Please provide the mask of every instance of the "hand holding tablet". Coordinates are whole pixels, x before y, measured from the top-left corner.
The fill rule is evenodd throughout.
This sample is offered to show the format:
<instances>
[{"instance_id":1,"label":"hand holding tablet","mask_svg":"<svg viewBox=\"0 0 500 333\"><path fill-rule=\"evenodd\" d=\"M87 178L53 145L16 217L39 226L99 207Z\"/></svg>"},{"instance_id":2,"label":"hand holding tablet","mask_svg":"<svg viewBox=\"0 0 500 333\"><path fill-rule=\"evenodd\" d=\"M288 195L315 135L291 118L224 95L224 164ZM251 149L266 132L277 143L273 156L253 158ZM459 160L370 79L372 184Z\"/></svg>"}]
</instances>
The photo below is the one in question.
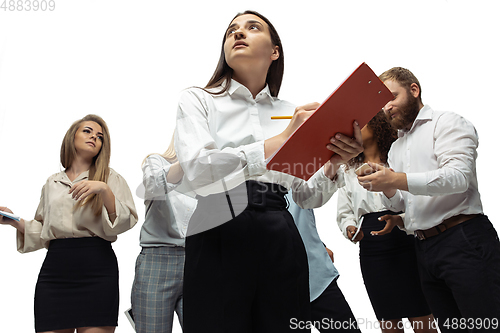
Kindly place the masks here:
<instances>
[{"instance_id":1,"label":"hand holding tablet","mask_svg":"<svg viewBox=\"0 0 500 333\"><path fill-rule=\"evenodd\" d=\"M2 209L6 209L6 207L0 207L0 216L3 216L9 219L15 220L16 221L20 221L20 217L17 216L12 213L10 213ZM5 223L9 223L4 219L0 222Z\"/></svg>"}]
</instances>

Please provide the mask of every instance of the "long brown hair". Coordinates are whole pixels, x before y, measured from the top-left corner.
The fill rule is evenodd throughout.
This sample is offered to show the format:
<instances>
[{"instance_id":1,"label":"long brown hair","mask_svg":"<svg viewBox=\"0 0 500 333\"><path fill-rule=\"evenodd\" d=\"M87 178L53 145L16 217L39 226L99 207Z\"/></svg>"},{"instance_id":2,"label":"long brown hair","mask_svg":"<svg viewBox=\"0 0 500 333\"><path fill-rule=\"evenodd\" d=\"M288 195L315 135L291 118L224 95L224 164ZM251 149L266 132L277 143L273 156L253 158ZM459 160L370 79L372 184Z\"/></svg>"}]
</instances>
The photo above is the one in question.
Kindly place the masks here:
<instances>
[{"instance_id":1,"label":"long brown hair","mask_svg":"<svg viewBox=\"0 0 500 333\"><path fill-rule=\"evenodd\" d=\"M277 97L281 86L284 70L284 55L280 37L272 24L268 19L258 12L248 10L242 13L238 13L231 21L231 22L238 17L244 15L249 14L257 16L263 20L268 26L272 43L276 46L278 46L280 54L278 59L274 60L269 67L266 79L266 83L268 84L270 91L272 97ZM226 32L223 38L220 57L215 71L211 78L204 89L221 88L223 89L211 93L215 95L221 94L227 91L234 70L227 64L225 57L224 46L226 39Z\"/></svg>"},{"instance_id":2,"label":"long brown hair","mask_svg":"<svg viewBox=\"0 0 500 333\"><path fill-rule=\"evenodd\" d=\"M94 158L89 170L89 180L100 181L107 183L108 178L110 171L109 165L111 152L110 137L107 125L103 119L96 115L90 114L74 122L65 134L61 147L60 156L60 160L63 167L67 170L72 164L77 154L74 143L75 134L83 122L88 121L92 121L100 125L102 129L103 137L102 146L100 151ZM100 194L91 194L82 202L78 202L75 208L86 205L90 203L93 211L96 216L102 214L103 200Z\"/></svg>"}]
</instances>

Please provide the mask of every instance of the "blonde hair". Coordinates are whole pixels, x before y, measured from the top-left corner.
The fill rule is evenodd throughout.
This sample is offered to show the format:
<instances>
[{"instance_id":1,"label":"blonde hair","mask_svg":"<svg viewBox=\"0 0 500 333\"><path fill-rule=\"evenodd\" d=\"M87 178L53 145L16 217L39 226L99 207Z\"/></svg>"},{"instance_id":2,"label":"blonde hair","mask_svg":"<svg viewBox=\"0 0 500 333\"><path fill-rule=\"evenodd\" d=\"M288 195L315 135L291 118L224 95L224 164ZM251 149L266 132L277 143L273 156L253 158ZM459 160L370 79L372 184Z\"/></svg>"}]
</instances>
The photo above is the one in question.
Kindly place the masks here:
<instances>
[{"instance_id":1,"label":"blonde hair","mask_svg":"<svg viewBox=\"0 0 500 333\"><path fill-rule=\"evenodd\" d=\"M61 165L66 169L70 168L77 154L74 142L75 135L83 122L88 121L92 121L100 125L102 129L103 138L101 150L99 152L94 158L89 170L89 180L107 182L110 171L109 165L111 152L110 137L107 125L103 119L96 115L90 114L74 122L65 134L61 147L60 156ZM90 203L91 208L96 216L102 214L103 200L100 194L90 194L83 202L79 202L75 205L75 209L79 207L84 206Z\"/></svg>"},{"instance_id":2,"label":"blonde hair","mask_svg":"<svg viewBox=\"0 0 500 333\"><path fill-rule=\"evenodd\" d=\"M160 155L161 156L169 162L173 164L173 163L177 162L177 156L175 151L174 142L175 131L174 129L174 133L172 136L171 141L166 151L162 154L157 154ZM151 153L146 156L143 161L142 164L144 164L147 158L152 155L156 154L157 153Z\"/></svg>"}]
</instances>

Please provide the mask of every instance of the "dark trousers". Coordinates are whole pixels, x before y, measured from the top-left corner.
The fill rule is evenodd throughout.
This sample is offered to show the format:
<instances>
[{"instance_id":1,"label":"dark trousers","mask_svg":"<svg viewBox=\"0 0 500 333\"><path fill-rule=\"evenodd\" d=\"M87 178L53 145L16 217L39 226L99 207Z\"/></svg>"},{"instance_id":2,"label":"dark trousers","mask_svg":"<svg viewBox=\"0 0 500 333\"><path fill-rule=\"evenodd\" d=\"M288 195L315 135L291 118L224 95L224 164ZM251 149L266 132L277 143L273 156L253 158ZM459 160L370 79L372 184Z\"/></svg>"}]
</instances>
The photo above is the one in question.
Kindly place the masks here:
<instances>
[{"instance_id":1,"label":"dark trousers","mask_svg":"<svg viewBox=\"0 0 500 333\"><path fill-rule=\"evenodd\" d=\"M315 328L322 332L334 332L338 331L349 332L360 332L355 318L343 294L339 288L335 279L316 300L311 302L311 318Z\"/></svg>"},{"instance_id":2,"label":"dark trousers","mask_svg":"<svg viewBox=\"0 0 500 333\"><path fill-rule=\"evenodd\" d=\"M248 207L240 214L230 221L211 229L186 237L186 254L184 284L184 333L215 332L240 333L290 332L301 331L292 329L291 324L294 320L309 321L309 299L308 266L305 249L292 217L286 208L286 202L284 198L285 189L275 184L264 184L253 182L248 192Z\"/></svg>"},{"instance_id":3,"label":"dark trousers","mask_svg":"<svg viewBox=\"0 0 500 333\"><path fill-rule=\"evenodd\" d=\"M442 332L461 331L465 332L500 331L500 243L496 232L493 226L486 216L482 215L454 227L438 235L422 241L416 239L416 251L422 286L425 296Z\"/></svg>"}]
</instances>

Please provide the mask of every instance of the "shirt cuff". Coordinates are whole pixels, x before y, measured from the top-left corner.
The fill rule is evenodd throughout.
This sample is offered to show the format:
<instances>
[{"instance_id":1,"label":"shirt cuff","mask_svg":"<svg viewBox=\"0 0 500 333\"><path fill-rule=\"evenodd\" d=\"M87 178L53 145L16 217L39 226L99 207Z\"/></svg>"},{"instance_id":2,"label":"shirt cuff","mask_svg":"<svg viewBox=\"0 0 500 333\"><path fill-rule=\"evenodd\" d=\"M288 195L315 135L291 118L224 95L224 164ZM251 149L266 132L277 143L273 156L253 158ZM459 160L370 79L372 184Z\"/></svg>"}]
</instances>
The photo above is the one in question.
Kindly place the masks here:
<instances>
[{"instance_id":1,"label":"shirt cuff","mask_svg":"<svg viewBox=\"0 0 500 333\"><path fill-rule=\"evenodd\" d=\"M416 195L427 195L427 180L426 173L408 173L406 174L407 180L408 190L411 194Z\"/></svg>"},{"instance_id":2,"label":"shirt cuff","mask_svg":"<svg viewBox=\"0 0 500 333\"><path fill-rule=\"evenodd\" d=\"M397 211L398 211L397 208L401 202L401 199L399 191L398 191L390 198L386 197L388 196L383 195L382 197L383 201L383 205L390 210Z\"/></svg>"},{"instance_id":3,"label":"shirt cuff","mask_svg":"<svg viewBox=\"0 0 500 333\"><path fill-rule=\"evenodd\" d=\"M43 248L43 246L41 238L42 224L35 220L25 220L25 230L22 234L18 229L16 232L17 248L18 252L22 253L26 253L34 251Z\"/></svg>"},{"instance_id":4,"label":"shirt cuff","mask_svg":"<svg viewBox=\"0 0 500 333\"><path fill-rule=\"evenodd\" d=\"M315 178L314 181L318 184L318 188L319 188L321 192L327 192L325 193L336 192L341 186L342 188L345 184L344 172L338 172L341 170L338 170L334 178L330 179L325 173L325 166L323 166L313 175L309 181L313 178Z\"/></svg>"},{"instance_id":5,"label":"shirt cuff","mask_svg":"<svg viewBox=\"0 0 500 333\"><path fill-rule=\"evenodd\" d=\"M264 146L264 141L260 141L247 145L244 149L244 153L246 157L247 167L249 177L259 176L265 173L267 169L266 168Z\"/></svg>"},{"instance_id":6,"label":"shirt cuff","mask_svg":"<svg viewBox=\"0 0 500 333\"><path fill-rule=\"evenodd\" d=\"M335 185L334 190L335 191L339 188L345 186L345 173L340 171L340 167L337 171L333 179L330 179L325 173L325 166L324 166L317 172L318 176L318 182L323 185L331 186L333 184Z\"/></svg>"}]
</instances>

